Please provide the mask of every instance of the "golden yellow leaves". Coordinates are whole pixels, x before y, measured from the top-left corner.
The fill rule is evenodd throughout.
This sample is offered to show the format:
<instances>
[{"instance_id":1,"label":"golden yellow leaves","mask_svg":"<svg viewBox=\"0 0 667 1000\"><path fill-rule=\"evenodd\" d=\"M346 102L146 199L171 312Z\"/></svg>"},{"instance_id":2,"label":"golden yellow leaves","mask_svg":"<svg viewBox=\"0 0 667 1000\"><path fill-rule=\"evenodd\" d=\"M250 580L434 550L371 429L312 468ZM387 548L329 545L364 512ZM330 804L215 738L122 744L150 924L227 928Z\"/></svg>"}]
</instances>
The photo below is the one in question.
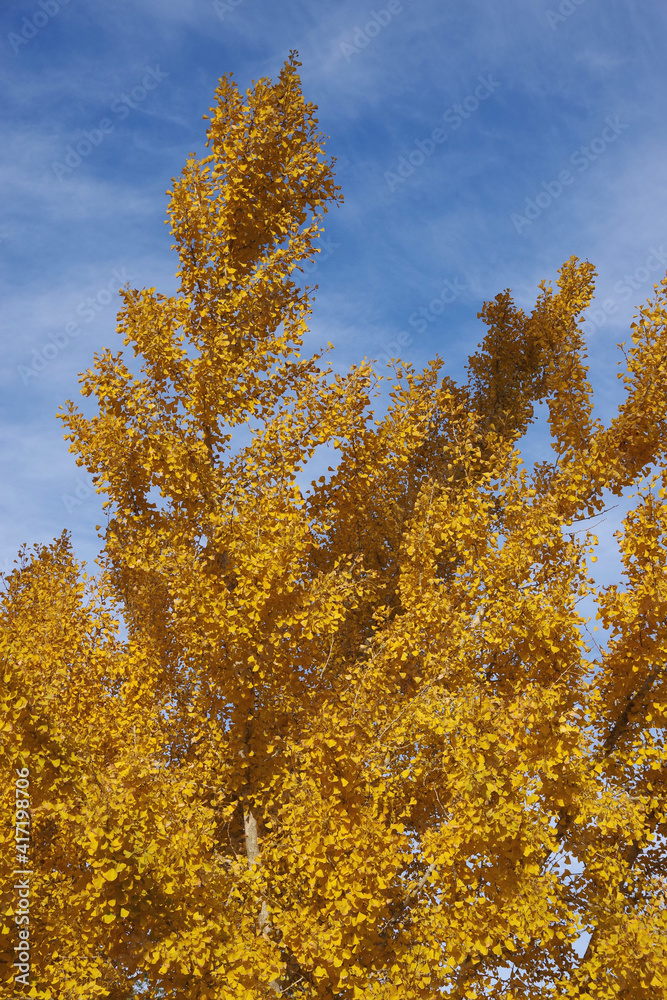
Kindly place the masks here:
<instances>
[{"instance_id":1,"label":"golden yellow leaves","mask_svg":"<svg viewBox=\"0 0 667 1000\"><path fill-rule=\"evenodd\" d=\"M544 283L530 316L515 307L507 291L481 310L487 333L462 387L443 377L440 359L421 372L397 364L386 414L376 421L370 405L378 380L367 363L343 376L298 353L311 301L294 279L314 251L322 214L339 195L292 57L276 84L260 80L244 98L226 77L210 120L208 157L190 160L171 191L170 220L180 258L180 290L170 298L150 289L124 291L118 331L144 366L138 375L108 350L83 377L83 394L97 398L98 415L87 419L71 405L64 417L72 449L95 476L111 510L98 593L82 587L65 542L43 551L11 579L3 606L4 750L9 767L23 753L36 761L40 878L49 922L41 939L45 976L63 995L69 979L80 995L125 995L141 975L149 996L251 998L272 995L379 999L494 996L501 970L513 963L526 995L606 997L627 987L664 991L665 888L656 882L666 821L665 761L667 629L667 508L662 481L647 482L621 536L625 583L596 596L611 642L594 663L587 658L577 601L594 590L585 564L596 540L573 523L602 510L606 491L619 492L650 462L665 468L665 286L635 327L626 402L609 430L592 420L580 321L593 289L593 268L573 258L562 267L556 292ZM518 445L539 400L547 403L554 450L550 460L525 469ZM323 445L336 452L336 466L304 492L299 474ZM574 947L582 932L596 928L585 958ZM110 605L122 616L128 639L121 642Z\"/></svg>"}]
</instances>

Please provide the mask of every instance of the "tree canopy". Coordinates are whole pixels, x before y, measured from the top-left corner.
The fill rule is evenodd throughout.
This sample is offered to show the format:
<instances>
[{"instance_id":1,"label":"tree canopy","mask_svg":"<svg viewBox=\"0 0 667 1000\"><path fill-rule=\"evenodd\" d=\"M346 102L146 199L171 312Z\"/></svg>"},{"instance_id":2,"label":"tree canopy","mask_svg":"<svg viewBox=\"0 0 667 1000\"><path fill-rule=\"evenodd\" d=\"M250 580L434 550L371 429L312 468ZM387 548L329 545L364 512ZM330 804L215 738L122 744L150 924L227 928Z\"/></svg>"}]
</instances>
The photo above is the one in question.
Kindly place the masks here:
<instances>
[{"instance_id":1,"label":"tree canopy","mask_svg":"<svg viewBox=\"0 0 667 1000\"><path fill-rule=\"evenodd\" d=\"M104 496L108 515L98 575L84 574L66 536L23 555L2 597L2 762L7 782L29 769L31 814L31 995L43 998L149 998L251 1000L275 997L398 1000L489 997L652 1000L667 996L666 813L667 510L664 475L667 458L667 278L635 318L624 378L625 397L609 427L594 417L581 322L594 292L594 266L571 257L526 313L505 290L479 312L486 331L460 385L445 374L439 357L420 371L397 360L389 377L390 398L380 417L373 411L381 380L370 361L337 375L322 352L302 353L313 292L300 275L315 256L324 213L341 198L293 53L275 82L260 79L245 95L225 76L209 119L207 156L190 158L170 192L169 220L180 262L176 295L125 287L117 328L135 359L106 349L80 379L92 416L68 402L61 415L70 447ZM635 499L618 537L624 568L619 584L598 588L590 574L596 543L588 521L629 488ZM1 820L4 992L14 996L16 844L11 814ZM552 450L530 468L523 464L519 444L541 402L547 409ZM327 473L305 489L308 464L326 445L336 457ZM599 646L579 607L588 595L608 640Z\"/></svg>"}]
</instances>

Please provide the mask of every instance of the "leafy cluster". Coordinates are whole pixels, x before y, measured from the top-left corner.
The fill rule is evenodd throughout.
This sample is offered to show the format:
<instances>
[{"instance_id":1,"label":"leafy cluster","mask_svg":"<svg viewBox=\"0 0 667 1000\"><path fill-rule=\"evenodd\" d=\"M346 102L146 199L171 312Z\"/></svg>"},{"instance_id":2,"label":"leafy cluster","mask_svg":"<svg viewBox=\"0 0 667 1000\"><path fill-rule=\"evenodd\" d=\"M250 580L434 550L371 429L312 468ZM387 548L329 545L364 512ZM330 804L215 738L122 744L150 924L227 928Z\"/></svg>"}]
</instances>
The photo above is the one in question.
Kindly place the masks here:
<instances>
[{"instance_id":1,"label":"leafy cluster","mask_svg":"<svg viewBox=\"0 0 667 1000\"><path fill-rule=\"evenodd\" d=\"M666 815L667 508L663 480L667 458L667 280L638 315L628 356L625 399L608 428L593 418L581 323L594 289L594 267L571 258L527 315L505 291L479 313L487 331L462 386L443 375L439 359L420 372L397 362L385 415L377 420L371 404L379 380L369 363L335 375L322 353L300 353L313 291L298 276L316 252L323 214L339 197L311 104L304 102L294 55L274 83L262 79L243 98L230 78L222 79L208 129L209 156L190 159L170 194L169 216L180 263L177 295L125 288L118 329L142 368L107 350L82 377L82 392L97 402L89 418L69 403L62 415L71 449L105 496L109 516L98 578L82 575L65 537L25 558L7 580L1 609L3 775L29 764L33 786L33 996L61 1000L97 998L422 1000L483 997L653 1000L667 996ZM585 523L630 487L637 496L620 535L623 581L597 593L587 564L596 544ZM2 816L3 997L13 995L12 829ZM548 408L552 453L528 470L517 448L540 402ZM609 639L603 650L589 642L578 604L590 594ZM303 491L303 469L323 445L338 453L329 473Z\"/></svg>"}]
</instances>

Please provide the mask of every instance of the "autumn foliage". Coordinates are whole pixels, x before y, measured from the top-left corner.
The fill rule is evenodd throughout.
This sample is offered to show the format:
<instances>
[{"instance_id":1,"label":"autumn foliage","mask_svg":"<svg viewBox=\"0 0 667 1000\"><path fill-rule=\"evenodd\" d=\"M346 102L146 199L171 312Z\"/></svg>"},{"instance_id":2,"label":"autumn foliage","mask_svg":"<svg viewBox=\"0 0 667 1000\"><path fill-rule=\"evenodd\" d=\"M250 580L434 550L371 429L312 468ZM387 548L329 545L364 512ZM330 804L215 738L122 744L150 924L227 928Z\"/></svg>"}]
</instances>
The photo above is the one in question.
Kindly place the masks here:
<instances>
[{"instance_id":1,"label":"autumn foliage","mask_svg":"<svg viewBox=\"0 0 667 1000\"><path fill-rule=\"evenodd\" d=\"M469 361L466 385L450 380L439 358L420 371L398 361L389 379L389 403L372 404L382 386L370 362L336 375L322 353L300 352L312 301L300 270L316 255L323 214L341 198L292 55L275 83L262 79L244 96L224 77L209 121L207 157L190 159L170 193L169 218L180 262L178 294L125 288L117 329L134 356L105 350L81 378L88 416L69 403L61 415L71 449L105 496L108 514L98 575L86 577L64 537L30 553L6 580L2 608L2 766L8 789L17 768L30 767L32 806L32 996L59 1000L102 997L246 1000L275 997L398 1000L477 997L655 1000L667 996L666 762L667 560L667 280L635 318L618 414L608 427L593 417L581 324L594 290L594 268L571 258L526 314L503 291L480 312L487 336ZM589 563L596 546L590 519L628 489L635 495L619 539L624 569L619 584L596 590ZM12 997L14 832L9 807L2 814L3 996ZM540 402L546 405L552 448L533 468L522 464L519 444ZM308 488L308 461L329 447L331 469ZM595 603L607 644L581 611L584 596Z\"/></svg>"}]
</instances>

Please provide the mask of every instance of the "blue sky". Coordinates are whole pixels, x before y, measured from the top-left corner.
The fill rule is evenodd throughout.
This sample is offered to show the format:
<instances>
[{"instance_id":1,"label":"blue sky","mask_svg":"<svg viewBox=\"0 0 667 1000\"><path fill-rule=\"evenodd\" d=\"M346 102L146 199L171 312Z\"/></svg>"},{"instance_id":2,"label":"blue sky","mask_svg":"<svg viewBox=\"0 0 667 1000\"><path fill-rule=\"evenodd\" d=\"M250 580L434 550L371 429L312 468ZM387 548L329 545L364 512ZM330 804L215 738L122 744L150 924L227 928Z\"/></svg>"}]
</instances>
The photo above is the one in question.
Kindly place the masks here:
<instances>
[{"instance_id":1,"label":"blue sky","mask_svg":"<svg viewBox=\"0 0 667 1000\"><path fill-rule=\"evenodd\" d=\"M94 561L101 503L67 449L55 411L78 392L77 377L103 345L118 349L115 320L120 284L174 291L176 262L164 224L167 188L191 151L203 151L207 113L220 75L231 70L242 89L261 76L275 77L291 48L299 50L304 94L316 103L346 202L326 217L325 248L311 277L320 284L308 342L314 347L333 341L335 366L398 354L420 367L439 352L453 377L462 377L465 360L484 334L476 315L483 302L509 286L522 306L532 305L540 279L552 278L571 253L595 263L599 273L595 311L587 329L598 416L609 419L622 395L615 367L634 312L667 270L667 189L665 185L667 78L664 68L667 8L628 0L379 0L374 4L352 0L122 0L88 3L83 0L9 0L0 13L2 108L0 252L2 256L0 571L9 569L21 542L46 542L68 527L80 557ZM543 440L539 429L531 435L529 454L535 458ZM601 535L616 527L622 506L611 514ZM602 574L612 569L612 555L601 560Z\"/></svg>"}]
</instances>

